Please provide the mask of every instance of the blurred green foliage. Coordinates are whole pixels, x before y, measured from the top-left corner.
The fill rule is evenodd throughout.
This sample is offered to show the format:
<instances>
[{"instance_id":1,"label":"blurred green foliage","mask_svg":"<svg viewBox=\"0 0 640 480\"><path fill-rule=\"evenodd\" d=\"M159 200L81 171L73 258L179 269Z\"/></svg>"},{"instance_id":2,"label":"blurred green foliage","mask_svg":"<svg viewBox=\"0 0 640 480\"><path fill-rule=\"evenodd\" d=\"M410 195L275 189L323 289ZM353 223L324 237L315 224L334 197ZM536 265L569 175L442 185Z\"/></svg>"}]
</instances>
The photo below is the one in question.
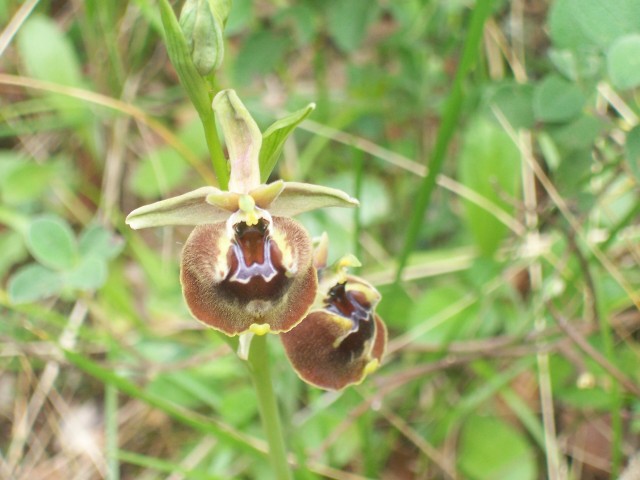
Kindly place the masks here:
<instances>
[{"instance_id":1,"label":"blurred green foliage","mask_svg":"<svg viewBox=\"0 0 640 480\"><path fill-rule=\"evenodd\" d=\"M331 211L300 216L312 234L330 233L332 260L358 247L365 269L357 273L372 281L385 295L379 311L390 327L390 352L384 366L360 387L328 394L303 385L287 365L275 336L272 340L278 391L290 449L298 461L297 478L483 478L536 479L567 470L568 478L613 479L639 450L638 341L640 128L638 124L640 6L636 0L496 1L463 89L462 107L439 179L399 286L391 283L459 63L474 2L425 0L395 2L234 0L226 27L225 56L213 87L236 88L264 131L276 120L298 111L295 121L306 118L284 144L274 135L272 153L283 155L270 177L335 186L361 197L359 214ZM70 458L92 478L165 478L171 470L188 478L269 478L258 414L245 368L217 335L198 326L182 304L177 260L189 229L133 232L124 227L123 216L141 204L207 184L200 172L211 171L203 129L167 56L158 2L152 0L63 2L42 0L30 15L20 17L21 1L0 2L0 26L16 25L17 33L0 57L0 367L1 472L54 472ZM35 398L48 361L61 365L41 409L22 408ZM50 91L48 83L106 96L110 109L70 92ZM60 338L74 330L74 355L60 354ZM109 387L118 391L115 415L104 399ZM202 85L199 109L205 111L209 85ZM77 447L78 431L95 440ZM145 113L134 117L117 100ZM68 325L85 308L78 330ZM85 405L93 405L92 416L82 417Z\"/></svg>"}]
</instances>

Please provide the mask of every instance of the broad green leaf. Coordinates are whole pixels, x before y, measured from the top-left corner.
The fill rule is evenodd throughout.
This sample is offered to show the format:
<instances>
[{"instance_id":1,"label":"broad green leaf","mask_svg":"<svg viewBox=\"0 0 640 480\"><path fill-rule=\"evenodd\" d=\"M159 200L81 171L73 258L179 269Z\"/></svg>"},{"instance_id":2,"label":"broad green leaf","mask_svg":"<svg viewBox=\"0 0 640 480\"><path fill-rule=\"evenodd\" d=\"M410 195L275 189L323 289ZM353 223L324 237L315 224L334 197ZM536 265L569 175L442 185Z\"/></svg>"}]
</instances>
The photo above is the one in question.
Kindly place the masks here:
<instances>
[{"instance_id":1,"label":"broad green leaf","mask_svg":"<svg viewBox=\"0 0 640 480\"><path fill-rule=\"evenodd\" d=\"M55 22L51 19L38 14L34 14L28 18L18 33L17 38L17 46L23 63L29 75L39 79L70 87L83 87L80 63L71 43ZM65 119L75 121L89 112L82 101L71 97L53 94L48 94L47 98Z\"/></svg>"},{"instance_id":2,"label":"broad green leaf","mask_svg":"<svg viewBox=\"0 0 640 480\"><path fill-rule=\"evenodd\" d=\"M458 162L458 171L460 180L465 186L506 212L512 212L513 208L508 199L516 199L520 186L520 154L510 137L496 125L485 120L478 120L470 126L465 136L461 153ZM489 255L496 250L507 232L507 227L497 219L495 215L471 201L465 200L464 207L466 224L475 239L477 245L482 252Z\"/></svg>"},{"instance_id":3,"label":"broad green leaf","mask_svg":"<svg viewBox=\"0 0 640 480\"><path fill-rule=\"evenodd\" d=\"M91 256L107 260L116 257L122 250L124 246L122 239L100 225L91 225L82 232L79 238L79 252L82 257L87 257Z\"/></svg>"},{"instance_id":4,"label":"broad green leaf","mask_svg":"<svg viewBox=\"0 0 640 480\"><path fill-rule=\"evenodd\" d=\"M102 258L93 256L89 256L84 258L78 263L76 267L71 270L64 273L63 278L64 286L75 290L90 291L97 290L106 282L107 276L107 266L106 261Z\"/></svg>"},{"instance_id":5,"label":"broad green leaf","mask_svg":"<svg viewBox=\"0 0 640 480\"><path fill-rule=\"evenodd\" d=\"M281 64L287 50L290 46L290 40L280 33L267 29L261 29L250 35L244 42L235 60L234 67L234 76L235 82L242 85L247 85L256 75L262 75L273 72L276 67Z\"/></svg>"},{"instance_id":6,"label":"broad green leaf","mask_svg":"<svg viewBox=\"0 0 640 480\"><path fill-rule=\"evenodd\" d=\"M509 83L500 86L493 92L489 98L488 104L491 111L492 115L502 115L516 131L522 128L531 128L535 122L532 105L533 91L533 86L526 84Z\"/></svg>"},{"instance_id":7,"label":"broad green leaf","mask_svg":"<svg viewBox=\"0 0 640 480\"><path fill-rule=\"evenodd\" d=\"M460 438L458 454L458 465L465 477L471 480L493 480L498 479L521 480L533 480L537 478L537 471L535 453L523 434L510 425L495 417L483 417L474 415L466 419L463 424Z\"/></svg>"},{"instance_id":8,"label":"broad green leaf","mask_svg":"<svg viewBox=\"0 0 640 480\"><path fill-rule=\"evenodd\" d=\"M38 264L32 263L18 269L15 274L11 276L8 286L9 299L14 303L24 303L31 302L43 299L61 292L63 284L60 274Z\"/></svg>"},{"instance_id":9,"label":"broad green leaf","mask_svg":"<svg viewBox=\"0 0 640 480\"><path fill-rule=\"evenodd\" d=\"M369 0L353 0L347 1L336 0L327 2L326 3L328 22L327 22L329 33L338 46L345 52L352 52L359 47L365 36L368 26L375 17L378 10L378 4Z\"/></svg>"},{"instance_id":10,"label":"broad green leaf","mask_svg":"<svg viewBox=\"0 0 640 480\"><path fill-rule=\"evenodd\" d=\"M318 28L319 18L311 7L303 4L296 4L286 9L278 19L278 23L291 26L295 33L296 44L300 46L307 46L314 40Z\"/></svg>"},{"instance_id":11,"label":"broad green leaf","mask_svg":"<svg viewBox=\"0 0 640 480\"><path fill-rule=\"evenodd\" d=\"M548 21L550 34L554 46L560 49L570 49L574 50L596 45L592 38L576 25L575 15L573 11L573 0L556 0L551 5L548 17Z\"/></svg>"},{"instance_id":12,"label":"broad green leaf","mask_svg":"<svg viewBox=\"0 0 640 480\"><path fill-rule=\"evenodd\" d=\"M549 131L551 136L562 151L577 150L591 148L598 137L604 126L603 122L598 118L590 115L583 115L570 123Z\"/></svg>"},{"instance_id":13,"label":"broad green leaf","mask_svg":"<svg viewBox=\"0 0 640 480\"><path fill-rule=\"evenodd\" d=\"M206 82L198 72L191 58L190 52L178 21L168 0L159 0L162 23L165 31L165 40L170 60L177 72L181 82L200 116L206 118L212 115L208 92L209 88Z\"/></svg>"},{"instance_id":14,"label":"broad green leaf","mask_svg":"<svg viewBox=\"0 0 640 480\"><path fill-rule=\"evenodd\" d=\"M48 189L56 173L56 165L50 163L42 165L22 159L8 157L5 162L4 158L0 158L0 162L4 163L4 168L0 167L0 193L3 201L11 205L19 205L42 198L44 194Z\"/></svg>"},{"instance_id":15,"label":"broad green leaf","mask_svg":"<svg viewBox=\"0 0 640 480\"><path fill-rule=\"evenodd\" d=\"M620 38L615 41L607 53L607 65L608 73L614 86L622 90L634 88L640 85L640 34L632 34Z\"/></svg>"},{"instance_id":16,"label":"broad green leaf","mask_svg":"<svg viewBox=\"0 0 640 480\"><path fill-rule=\"evenodd\" d=\"M231 7L225 28L225 33L230 36L245 31L250 23L253 19L252 0L232 0Z\"/></svg>"},{"instance_id":17,"label":"broad green leaf","mask_svg":"<svg viewBox=\"0 0 640 480\"><path fill-rule=\"evenodd\" d=\"M584 148L572 151L560 157L560 162L555 171L555 175L557 178L556 184L561 193L567 197L577 196L585 189L592 174L591 169L593 162L591 148Z\"/></svg>"},{"instance_id":18,"label":"broad green leaf","mask_svg":"<svg viewBox=\"0 0 640 480\"><path fill-rule=\"evenodd\" d=\"M315 109L315 103L311 103L304 108L274 122L263 134L262 145L259 157L261 182L266 182L275 167L285 142L294 129Z\"/></svg>"},{"instance_id":19,"label":"broad green leaf","mask_svg":"<svg viewBox=\"0 0 640 480\"><path fill-rule=\"evenodd\" d=\"M82 86L82 78L80 65L71 43L53 20L38 14L34 14L28 18L18 33L17 43L22 60L29 74L34 77L63 85L77 87Z\"/></svg>"},{"instance_id":20,"label":"broad green leaf","mask_svg":"<svg viewBox=\"0 0 640 480\"><path fill-rule=\"evenodd\" d=\"M627 133L625 147L625 153L629 166L637 181L640 182L640 126L635 126L632 130Z\"/></svg>"},{"instance_id":21,"label":"broad green leaf","mask_svg":"<svg viewBox=\"0 0 640 480\"><path fill-rule=\"evenodd\" d=\"M9 230L0 232L0 252L3 252L0 256L0 279L6 274L12 266L22 261L27 256L27 252L21 235L17 232Z\"/></svg>"},{"instance_id":22,"label":"broad green leaf","mask_svg":"<svg viewBox=\"0 0 640 480\"><path fill-rule=\"evenodd\" d=\"M603 49L607 48L619 37L632 33L640 33L640 3L636 0L617 0L613 1L601 0L569 0L574 25L581 30L583 34Z\"/></svg>"},{"instance_id":23,"label":"broad green leaf","mask_svg":"<svg viewBox=\"0 0 640 480\"><path fill-rule=\"evenodd\" d=\"M534 112L536 119L546 122L564 122L576 117L580 112L585 102L585 98L583 94L577 86L556 75L549 75L535 89L533 101Z\"/></svg>"},{"instance_id":24,"label":"broad green leaf","mask_svg":"<svg viewBox=\"0 0 640 480\"><path fill-rule=\"evenodd\" d=\"M603 58L601 54L596 50L574 50L566 49L562 50L556 49L549 49L548 54L549 58L559 73L570 80L576 82L582 82L588 79L592 79L602 74Z\"/></svg>"},{"instance_id":25,"label":"broad green leaf","mask_svg":"<svg viewBox=\"0 0 640 480\"><path fill-rule=\"evenodd\" d=\"M67 270L73 268L78 259L78 247L74 234L69 225L64 219L54 216L44 216L36 219L30 224L27 236L27 244L31 253L38 262L50 268L57 270Z\"/></svg>"}]
</instances>

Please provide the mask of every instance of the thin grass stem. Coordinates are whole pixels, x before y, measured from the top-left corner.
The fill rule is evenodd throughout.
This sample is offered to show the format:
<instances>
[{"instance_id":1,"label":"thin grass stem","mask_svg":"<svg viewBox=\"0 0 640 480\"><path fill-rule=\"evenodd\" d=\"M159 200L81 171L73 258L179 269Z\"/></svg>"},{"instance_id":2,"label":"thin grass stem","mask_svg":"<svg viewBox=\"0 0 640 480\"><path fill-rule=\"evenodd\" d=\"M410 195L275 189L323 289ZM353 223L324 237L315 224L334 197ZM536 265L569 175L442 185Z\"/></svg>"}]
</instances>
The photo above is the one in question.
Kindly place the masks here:
<instances>
[{"instance_id":1,"label":"thin grass stem","mask_svg":"<svg viewBox=\"0 0 640 480\"><path fill-rule=\"evenodd\" d=\"M395 278L396 283L400 282L409 257L416 243L423 222L424 214L429 206L432 193L436 184L436 180L443 166L447 150L458 124L464 98L463 83L477 59L485 22L492 10L493 0L479 0L473 10L469 25L468 35L465 41L461 60L455 76L451 92L447 99L440 128L438 132L435 145L430 157L428 166L429 170L422 183L414 203L403 247L398 259L398 265Z\"/></svg>"}]
</instances>

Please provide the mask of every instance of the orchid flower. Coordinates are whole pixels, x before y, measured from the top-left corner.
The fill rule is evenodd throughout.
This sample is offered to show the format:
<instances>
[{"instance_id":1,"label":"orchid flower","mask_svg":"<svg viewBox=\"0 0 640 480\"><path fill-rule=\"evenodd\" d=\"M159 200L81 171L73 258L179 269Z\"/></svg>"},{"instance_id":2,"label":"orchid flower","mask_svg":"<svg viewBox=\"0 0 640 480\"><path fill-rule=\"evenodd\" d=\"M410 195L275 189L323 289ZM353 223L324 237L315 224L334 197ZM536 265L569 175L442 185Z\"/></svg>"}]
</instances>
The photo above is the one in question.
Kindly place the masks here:
<instances>
[{"instance_id":1,"label":"orchid flower","mask_svg":"<svg viewBox=\"0 0 640 480\"><path fill-rule=\"evenodd\" d=\"M330 390L338 390L350 385L359 383L370 373L377 369L383 357L387 340L387 330L382 320L374 311L381 297L379 293L371 284L360 278L347 273L347 267L360 265L356 258L348 255L339 260L331 268L326 268L326 259L327 237L323 236L315 256L314 262L320 279L320 285L313 307L301 323L292 330L280 336L287 356L301 379L318 387Z\"/></svg>"},{"instance_id":2,"label":"orchid flower","mask_svg":"<svg viewBox=\"0 0 640 480\"><path fill-rule=\"evenodd\" d=\"M279 181L269 184L261 184L259 160L262 135L256 123L233 90L223 90L215 96L212 107L225 139L229 157L230 171L229 192L211 186L203 187L181 195L140 207L129 214L126 221L133 229L171 225L195 225L184 247L181 264L181 280L184 298L193 316L205 324L230 336L251 332L257 334L288 332L304 318L315 299L318 283L310 237L304 228L291 217L300 213L324 207L354 207L359 203L342 191L312 184Z\"/></svg>"}]
</instances>

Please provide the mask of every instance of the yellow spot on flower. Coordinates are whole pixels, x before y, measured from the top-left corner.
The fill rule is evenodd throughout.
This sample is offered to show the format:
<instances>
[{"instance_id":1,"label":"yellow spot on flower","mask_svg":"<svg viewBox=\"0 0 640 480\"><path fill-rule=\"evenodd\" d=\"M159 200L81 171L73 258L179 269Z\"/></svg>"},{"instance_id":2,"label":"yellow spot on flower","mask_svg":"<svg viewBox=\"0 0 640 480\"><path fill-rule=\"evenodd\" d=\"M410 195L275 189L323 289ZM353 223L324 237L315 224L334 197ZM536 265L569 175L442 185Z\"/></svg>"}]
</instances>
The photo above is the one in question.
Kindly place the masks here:
<instances>
[{"instance_id":1,"label":"yellow spot on flower","mask_svg":"<svg viewBox=\"0 0 640 480\"><path fill-rule=\"evenodd\" d=\"M270 325L268 324L258 324L254 323L249 327L249 331L254 334L260 336L264 335L270 332Z\"/></svg>"},{"instance_id":2,"label":"yellow spot on flower","mask_svg":"<svg viewBox=\"0 0 640 480\"><path fill-rule=\"evenodd\" d=\"M255 200L249 195L245 194L240 197L239 202L239 209L245 214L246 218L245 223L249 226L256 225L258 222L258 216L256 215Z\"/></svg>"},{"instance_id":3,"label":"yellow spot on flower","mask_svg":"<svg viewBox=\"0 0 640 480\"><path fill-rule=\"evenodd\" d=\"M365 367L364 370L364 374L365 376L370 374L377 370L379 366L379 361L376 359L372 359L374 360L369 361Z\"/></svg>"},{"instance_id":4,"label":"yellow spot on flower","mask_svg":"<svg viewBox=\"0 0 640 480\"><path fill-rule=\"evenodd\" d=\"M347 279L347 272L349 268L356 267L360 267L361 265L360 261L352 254L348 254L340 258L335 265L335 269L337 274L337 279L338 283L345 283Z\"/></svg>"}]
</instances>

